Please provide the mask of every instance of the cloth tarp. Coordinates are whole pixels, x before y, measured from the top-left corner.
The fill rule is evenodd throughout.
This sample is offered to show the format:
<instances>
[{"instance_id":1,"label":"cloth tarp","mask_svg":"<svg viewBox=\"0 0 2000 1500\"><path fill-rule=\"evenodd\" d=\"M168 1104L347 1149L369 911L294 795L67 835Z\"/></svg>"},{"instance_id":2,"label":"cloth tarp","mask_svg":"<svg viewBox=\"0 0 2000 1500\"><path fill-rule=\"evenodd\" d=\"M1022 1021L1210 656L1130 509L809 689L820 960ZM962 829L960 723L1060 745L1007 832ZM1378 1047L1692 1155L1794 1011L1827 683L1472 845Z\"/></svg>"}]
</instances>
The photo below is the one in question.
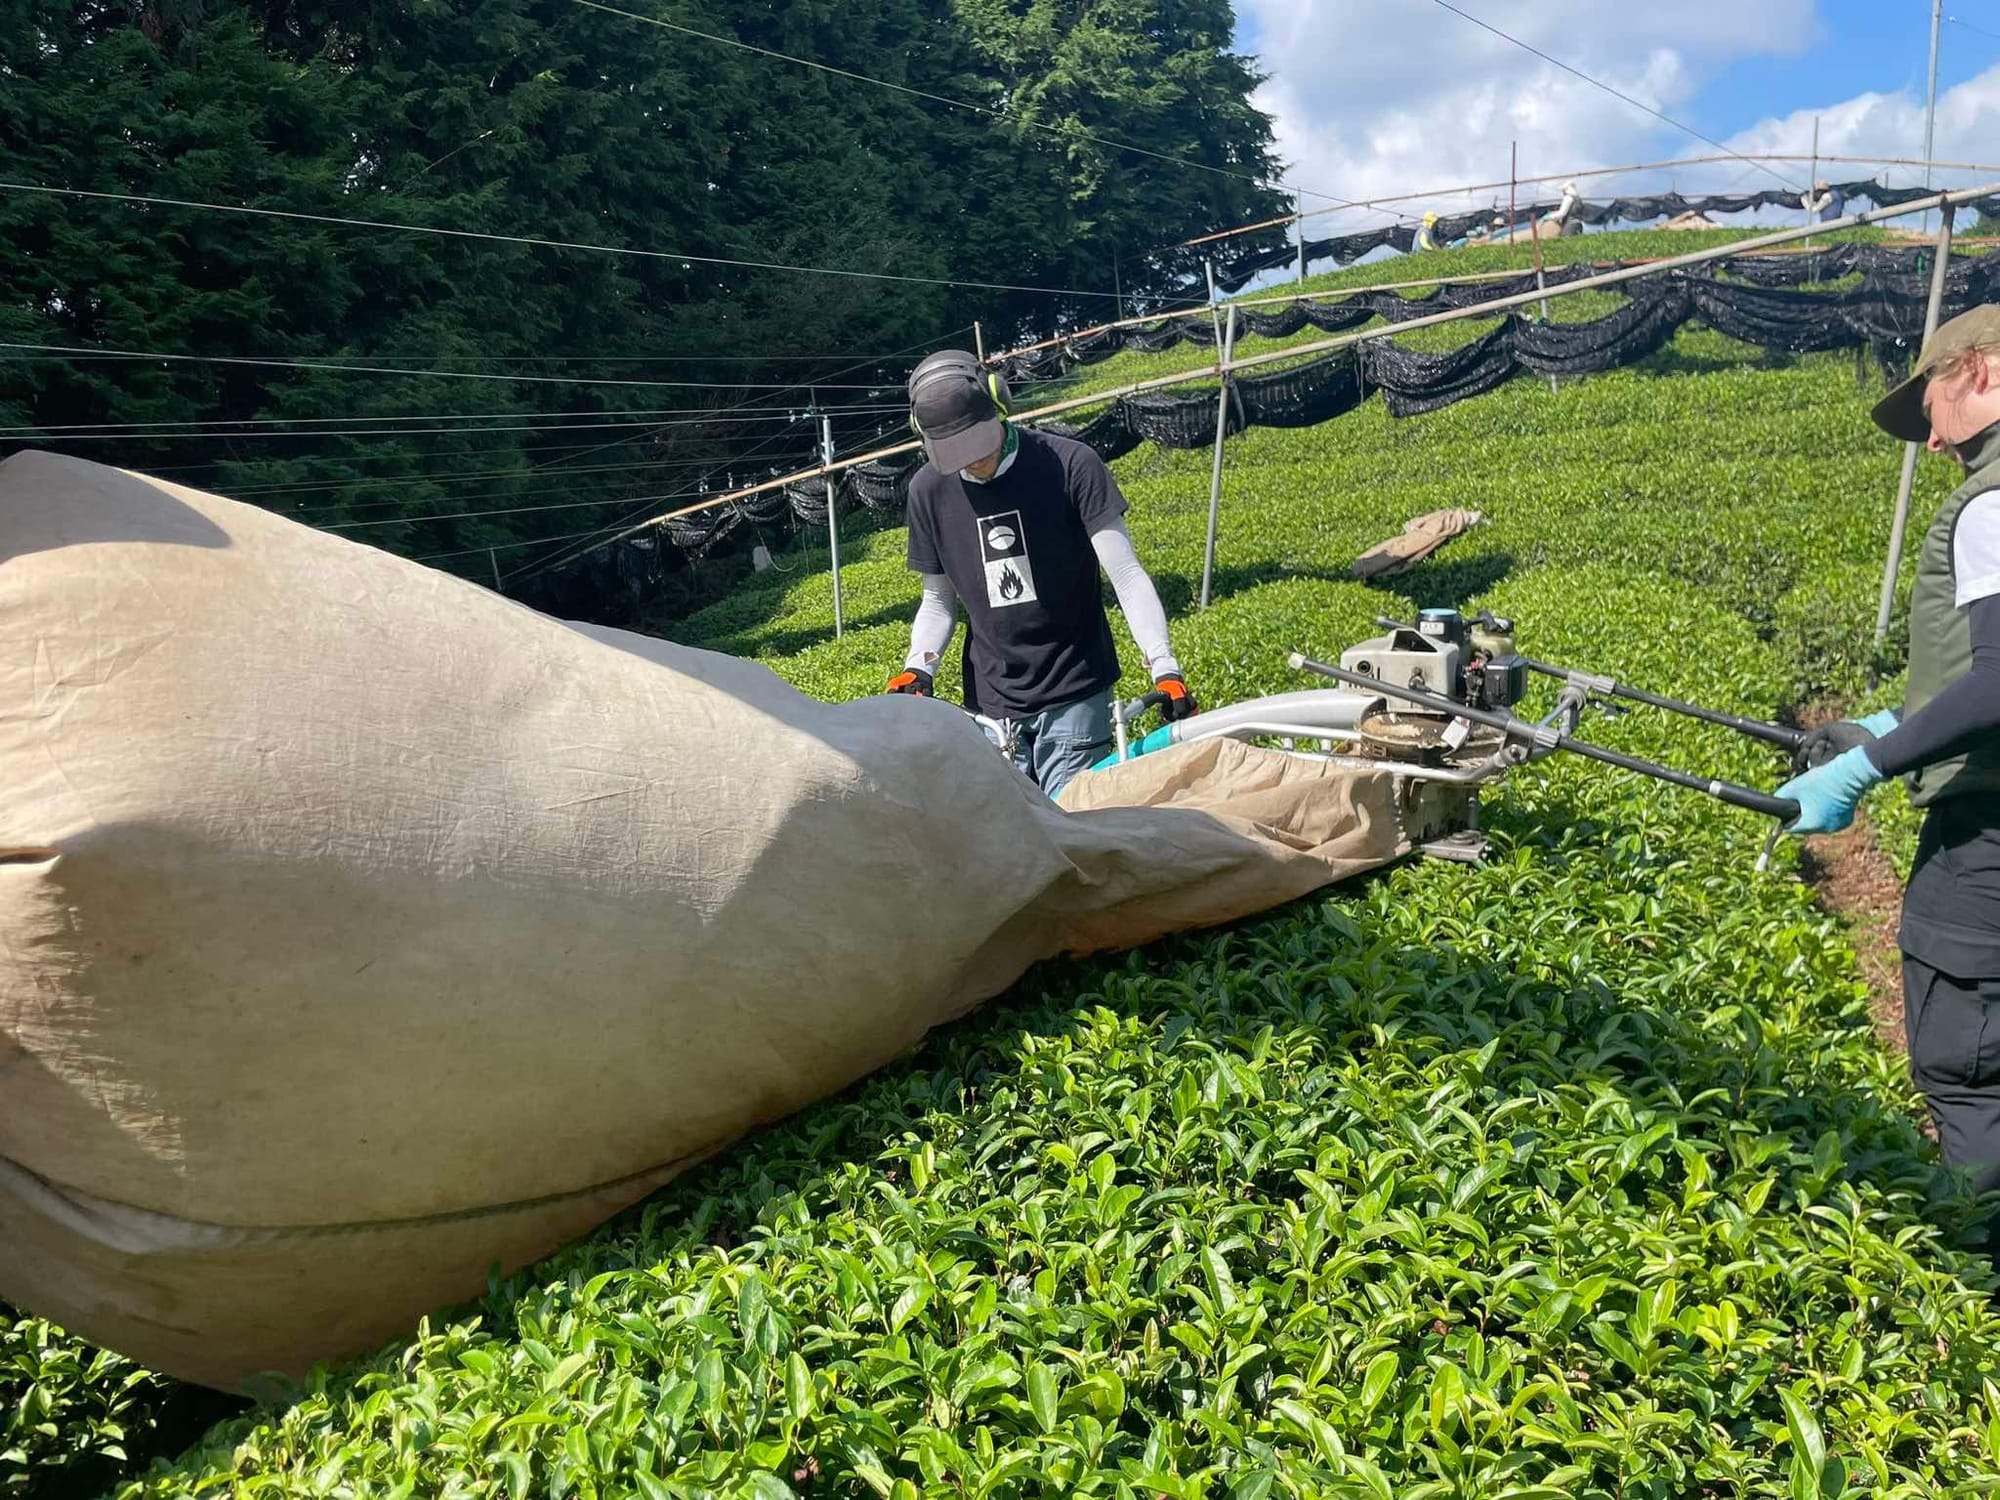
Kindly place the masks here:
<instances>
[{"instance_id":1,"label":"cloth tarp","mask_svg":"<svg viewBox=\"0 0 2000 1500\"><path fill-rule=\"evenodd\" d=\"M1484 515L1476 510L1453 508L1428 513L1407 522L1401 533L1378 544L1357 558L1350 568L1354 576L1366 580L1395 575L1431 556L1451 540L1482 523Z\"/></svg>"},{"instance_id":2,"label":"cloth tarp","mask_svg":"<svg viewBox=\"0 0 2000 1500\"><path fill-rule=\"evenodd\" d=\"M1730 215L1762 209L1801 210L1801 195L1797 190L1769 189L1747 193L1686 196L1676 193L1625 196L1595 203L1578 200L1568 216L1578 223L1600 226L1616 222L1644 222L1693 215ZM1344 266L1384 246L1408 254L1414 246L1416 229L1400 224L1305 241L1307 265L1330 260ZM1534 225L1561 207L1559 201L1520 202L1511 215L1501 207L1440 216L1431 230L1435 241L1445 245L1481 228L1490 229ZM1212 268L1215 286L1233 294L1262 272L1297 263L1299 248L1295 240L1244 253ZM1920 187L1893 189L1868 180L1835 185L1845 199L1887 208L1933 196L1937 190ZM1976 215L2000 216L2000 197L1990 197L1961 208L1966 223ZM1177 295L1195 299L1205 296L1206 282L1186 285ZM1270 240L1283 232L1269 229L1256 238Z\"/></svg>"},{"instance_id":3,"label":"cloth tarp","mask_svg":"<svg viewBox=\"0 0 2000 1500\"><path fill-rule=\"evenodd\" d=\"M1037 958L1125 946L1258 911L1392 859L1405 848L1388 779L1305 777L1276 753L1227 742L1181 747L1096 786L1093 810L1063 814L997 755L968 716L940 701L884 696L832 706L803 696L762 666L620 632L574 628L461 580L242 504L84 461L29 451L0 464L0 604L13 646L0 663L0 1296L172 1375L229 1388L408 1334L421 1314L480 1291L490 1270L537 1259L749 1130L843 1087L1008 985Z\"/></svg>"}]
</instances>

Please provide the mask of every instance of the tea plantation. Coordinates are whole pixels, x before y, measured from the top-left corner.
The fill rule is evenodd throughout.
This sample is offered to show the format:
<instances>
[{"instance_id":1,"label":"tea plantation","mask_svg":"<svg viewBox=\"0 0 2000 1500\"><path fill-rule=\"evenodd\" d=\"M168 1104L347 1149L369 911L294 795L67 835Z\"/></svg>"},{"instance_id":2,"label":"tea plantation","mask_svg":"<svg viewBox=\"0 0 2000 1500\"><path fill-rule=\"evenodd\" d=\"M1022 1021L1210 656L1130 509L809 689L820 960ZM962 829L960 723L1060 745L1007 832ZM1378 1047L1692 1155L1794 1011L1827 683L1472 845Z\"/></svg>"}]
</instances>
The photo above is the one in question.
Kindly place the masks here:
<instances>
[{"instance_id":1,"label":"tea plantation","mask_svg":"<svg viewBox=\"0 0 2000 1500\"><path fill-rule=\"evenodd\" d=\"M25 1321L0 1343L0 1494L628 1497L1444 1497L1933 1496L2000 1490L2000 1334L1973 1208L1939 1178L1899 1061L1876 1042L1850 942L1797 879L1794 849L1756 875L1764 822L1609 769L1561 757L1518 775L1488 800L1496 849L1482 868L1414 863L1240 925L1090 962L1050 964L898 1065L725 1154L601 1232L375 1357L319 1377L291 1407L248 1411L149 1473L166 1384ZM1287 651L1334 656L1383 613L1451 603L1515 615L1523 649L1717 706L1768 716L1831 697L1859 700L1900 452L1865 420L1878 377L1841 355L1777 361L1694 329L1640 367L1551 389L1527 378L1431 416L1397 422L1376 402L1315 430L1252 430L1229 444L1216 604L1196 612L1210 457L1144 448L1115 465L1196 694L1216 702L1294 687ZM845 546L846 638L834 641L824 557L809 550L670 633L691 643L756 656L822 697L870 694L900 662L916 592L895 530ZM1595 727L1607 743L1757 785L1784 779L1776 752L1641 710ZM1385 588L1351 582L1346 565L1418 513L1475 506L1490 523ZM1485 266L1499 251L1396 262L1395 276ZM1950 485L1940 463L1920 468L1919 523ZM1104 389L1138 366L1125 355L1088 373Z\"/></svg>"}]
</instances>

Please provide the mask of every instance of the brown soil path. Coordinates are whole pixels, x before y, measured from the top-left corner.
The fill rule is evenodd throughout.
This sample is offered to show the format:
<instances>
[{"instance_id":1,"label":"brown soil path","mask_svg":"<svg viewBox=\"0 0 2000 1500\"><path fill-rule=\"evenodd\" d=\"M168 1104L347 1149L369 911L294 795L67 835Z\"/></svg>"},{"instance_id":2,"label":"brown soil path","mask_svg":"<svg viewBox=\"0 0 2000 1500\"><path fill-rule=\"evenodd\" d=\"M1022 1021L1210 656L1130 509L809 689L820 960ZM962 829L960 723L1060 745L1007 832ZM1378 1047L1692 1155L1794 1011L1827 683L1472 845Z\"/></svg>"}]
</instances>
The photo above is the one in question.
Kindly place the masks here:
<instances>
[{"instance_id":1,"label":"brown soil path","mask_svg":"<svg viewBox=\"0 0 2000 1500\"><path fill-rule=\"evenodd\" d=\"M1851 828L1840 834L1806 838L1802 874L1815 891L1821 908L1846 920L1862 974L1870 989L1872 1014L1882 1043L1897 1054L1905 1050L1905 1038L1899 950L1896 938L1903 889L1891 861L1877 843L1863 812Z\"/></svg>"}]
</instances>

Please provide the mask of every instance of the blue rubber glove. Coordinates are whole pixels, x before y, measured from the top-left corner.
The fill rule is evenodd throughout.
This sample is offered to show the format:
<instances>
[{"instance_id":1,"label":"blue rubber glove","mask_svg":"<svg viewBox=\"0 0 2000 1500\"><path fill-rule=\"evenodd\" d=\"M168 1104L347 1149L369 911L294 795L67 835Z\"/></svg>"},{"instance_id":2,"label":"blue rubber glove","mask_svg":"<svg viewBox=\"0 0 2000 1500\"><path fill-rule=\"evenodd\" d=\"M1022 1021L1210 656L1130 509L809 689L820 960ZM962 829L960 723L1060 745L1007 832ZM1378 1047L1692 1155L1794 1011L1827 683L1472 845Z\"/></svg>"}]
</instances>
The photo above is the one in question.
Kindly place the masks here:
<instances>
[{"instance_id":1,"label":"blue rubber glove","mask_svg":"<svg viewBox=\"0 0 2000 1500\"><path fill-rule=\"evenodd\" d=\"M1892 709L1883 709L1856 721L1859 725L1878 738L1885 736L1898 727L1900 721L1897 711Z\"/></svg>"},{"instance_id":2,"label":"blue rubber glove","mask_svg":"<svg viewBox=\"0 0 2000 1500\"><path fill-rule=\"evenodd\" d=\"M1801 815L1785 830L1796 835L1839 832L1851 824L1856 806L1868 790L1884 779L1862 746L1856 746L1780 786L1776 795L1798 801Z\"/></svg>"}]
</instances>

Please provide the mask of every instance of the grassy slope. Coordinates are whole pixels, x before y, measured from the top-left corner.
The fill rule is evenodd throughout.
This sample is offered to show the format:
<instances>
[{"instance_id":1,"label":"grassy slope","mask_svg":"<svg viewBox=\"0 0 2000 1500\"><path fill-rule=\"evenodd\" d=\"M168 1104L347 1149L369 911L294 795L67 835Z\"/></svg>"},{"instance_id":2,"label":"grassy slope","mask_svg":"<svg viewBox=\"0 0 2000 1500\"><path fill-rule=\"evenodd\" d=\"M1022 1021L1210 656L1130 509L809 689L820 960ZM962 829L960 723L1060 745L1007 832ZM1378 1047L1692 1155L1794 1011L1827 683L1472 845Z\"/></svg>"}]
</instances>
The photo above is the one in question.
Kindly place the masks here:
<instances>
[{"instance_id":1,"label":"grassy slope","mask_svg":"<svg viewBox=\"0 0 2000 1500\"><path fill-rule=\"evenodd\" d=\"M1405 1495L1796 1494L1795 1456L1821 1439L1884 1493L1943 1494L1995 1469L1993 1316L1951 1239L1963 1209L1936 1189L1900 1070L1873 1045L1849 948L1790 880L1749 873L1763 829L1745 816L1584 764L1553 761L1492 799L1498 853L1484 869L1412 865L1232 929L1089 963L1056 964L864 1085L745 1145L413 1344L325 1379L293 1409L241 1421L148 1493L630 1494ZM1380 611L1458 601L1516 612L1525 649L1756 713L1858 682L1897 456L1868 429L1848 358L1766 363L1695 329L1645 367L1550 390L1529 379L1433 416L1397 423L1376 403L1316 430L1251 432L1230 444L1217 605L1195 614L1208 456L1141 450L1116 466L1196 691L1219 700L1292 686L1286 650L1338 651ZM893 530L846 547L847 637L831 640L829 584L809 554L683 625L684 640L756 656L826 697L872 692L899 659L915 592ZM1387 590L1348 581L1346 563L1415 513L1475 505L1492 523ZM1781 770L1752 746L1633 714L1602 731L1622 745L1767 785ZM1945 486L1927 467L1920 513Z\"/></svg>"}]
</instances>

